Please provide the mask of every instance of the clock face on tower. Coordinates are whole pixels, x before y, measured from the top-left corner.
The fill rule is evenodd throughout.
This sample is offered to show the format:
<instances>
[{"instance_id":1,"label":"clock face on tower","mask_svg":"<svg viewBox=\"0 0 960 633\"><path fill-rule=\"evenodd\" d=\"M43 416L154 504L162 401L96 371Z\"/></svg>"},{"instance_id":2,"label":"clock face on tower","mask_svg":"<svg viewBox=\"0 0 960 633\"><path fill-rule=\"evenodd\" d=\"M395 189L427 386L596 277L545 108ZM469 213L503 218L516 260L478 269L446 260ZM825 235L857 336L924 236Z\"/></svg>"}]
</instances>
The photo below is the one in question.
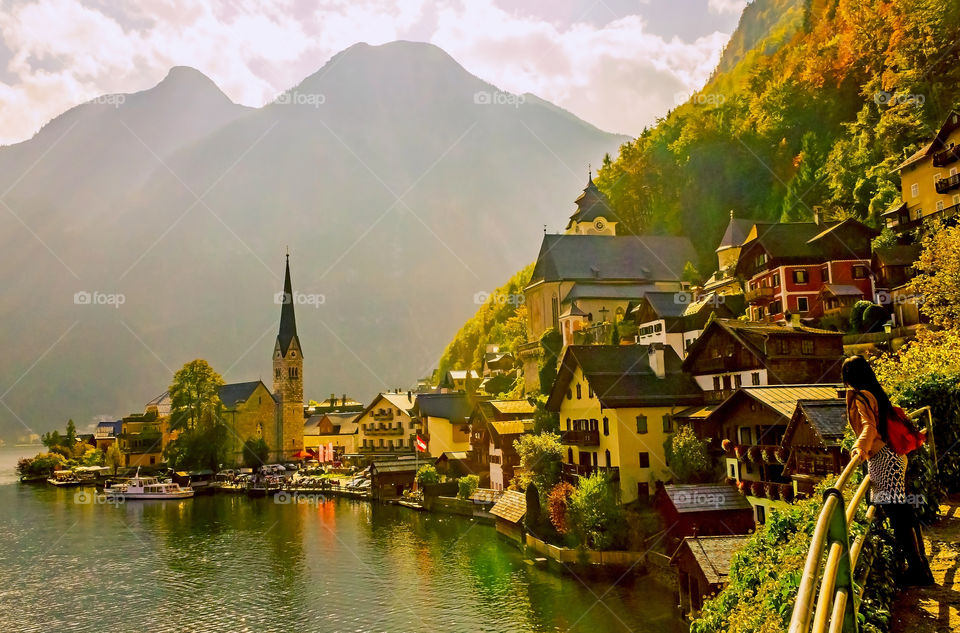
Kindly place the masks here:
<instances>
[{"instance_id":1,"label":"clock face on tower","mask_svg":"<svg viewBox=\"0 0 960 633\"><path fill-rule=\"evenodd\" d=\"M603 219L597 219L594 223L594 228L598 231L602 231L604 230L606 225Z\"/></svg>"}]
</instances>

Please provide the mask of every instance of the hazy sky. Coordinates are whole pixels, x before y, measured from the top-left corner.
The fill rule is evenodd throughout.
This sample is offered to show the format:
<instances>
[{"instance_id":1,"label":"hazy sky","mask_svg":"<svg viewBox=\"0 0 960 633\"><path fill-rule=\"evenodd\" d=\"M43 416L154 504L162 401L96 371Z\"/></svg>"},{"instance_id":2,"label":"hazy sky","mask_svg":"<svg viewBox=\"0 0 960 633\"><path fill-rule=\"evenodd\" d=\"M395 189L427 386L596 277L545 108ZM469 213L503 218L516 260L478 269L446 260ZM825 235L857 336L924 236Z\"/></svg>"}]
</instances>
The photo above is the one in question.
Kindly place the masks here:
<instances>
[{"instance_id":1,"label":"hazy sky","mask_svg":"<svg viewBox=\"0 0 960 633\"><path fill-rule=\"evenodd\" d=\"M104 93L141 91L159 82L172 65L193 66L212 78L234 101L258 107L320 68L333 54L359 41L378 44L398 39L429 41L443 48L471 72L507 91L536 93L606 130L635 135L674 105L679 97L699 88L714 66L746 0L263 0L201 1L177 0L0 0L0 144L28 139L42 124L70 107Z\"/></svg>"}]
</instances>

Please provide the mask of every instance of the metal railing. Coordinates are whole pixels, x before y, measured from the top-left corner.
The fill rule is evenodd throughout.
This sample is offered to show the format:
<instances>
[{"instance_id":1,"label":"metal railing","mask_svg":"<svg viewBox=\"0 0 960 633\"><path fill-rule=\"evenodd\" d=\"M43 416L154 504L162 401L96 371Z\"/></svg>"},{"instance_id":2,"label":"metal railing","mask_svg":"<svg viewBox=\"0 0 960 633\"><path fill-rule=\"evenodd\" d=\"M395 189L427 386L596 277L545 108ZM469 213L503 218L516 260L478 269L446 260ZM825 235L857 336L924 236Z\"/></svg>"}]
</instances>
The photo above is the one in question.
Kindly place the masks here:
<instances>
[{"instance_id":1,"label":"metal railing","mask_svg":"<svg viewBox=\"0 0 960 633\"><path fill-rule=\"evenodd\" d=\"M858 458L850 461L833 486L824 492L824 503L814 530L790 623L789 633L825 633L858 633L857 613L870 570L869 565L855 584L853 577L858 559L876 514L876 507L867 499L870 485L870 476L866 474L845 509L843 491L862 460ZM936 451L933 438L933 421L930 406L909 413L911 419L916 420L925 414L927 418L927 444L936 469ZM863 533L850 545L850 530L861 504L866 505ZM825 548L827 553L822 576L820 572L820 564ZM818 596L815 591L819 580L820 587ZM855 586L861 589L855 593ZM815 594L817 598L814 611Z\"/></svg>"}]
</instances>

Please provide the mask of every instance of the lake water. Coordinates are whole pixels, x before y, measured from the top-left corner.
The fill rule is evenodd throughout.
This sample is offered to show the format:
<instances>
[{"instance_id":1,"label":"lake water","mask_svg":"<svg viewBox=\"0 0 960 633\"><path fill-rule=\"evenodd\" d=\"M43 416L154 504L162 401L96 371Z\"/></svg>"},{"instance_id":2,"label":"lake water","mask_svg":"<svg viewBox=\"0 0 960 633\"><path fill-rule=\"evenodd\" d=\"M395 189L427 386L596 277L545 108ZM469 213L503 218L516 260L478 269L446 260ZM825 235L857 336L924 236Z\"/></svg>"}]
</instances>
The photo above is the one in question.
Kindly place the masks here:
<instances>
[{"instance_id":1,"label":"lake water","mask_svg":"<svg viewBox=\"0 0 960 633\"><path fill-rule=\"evenodd\" d=\"M474 631L535 632L551 631L669 633L686 630L675 617L673 596L646 577L621 585L608 581L584 582L529 566L519 551L498 538L493 528L464 518L415 512L409 509L341 499L294 505L230 495L205 496L183 501L137 502L115 505L76 502L78 490L16 483L12 470L19 450L1 449L0 462L0 632L103 631L346 632Z\"/></svg>"}]
</instances>

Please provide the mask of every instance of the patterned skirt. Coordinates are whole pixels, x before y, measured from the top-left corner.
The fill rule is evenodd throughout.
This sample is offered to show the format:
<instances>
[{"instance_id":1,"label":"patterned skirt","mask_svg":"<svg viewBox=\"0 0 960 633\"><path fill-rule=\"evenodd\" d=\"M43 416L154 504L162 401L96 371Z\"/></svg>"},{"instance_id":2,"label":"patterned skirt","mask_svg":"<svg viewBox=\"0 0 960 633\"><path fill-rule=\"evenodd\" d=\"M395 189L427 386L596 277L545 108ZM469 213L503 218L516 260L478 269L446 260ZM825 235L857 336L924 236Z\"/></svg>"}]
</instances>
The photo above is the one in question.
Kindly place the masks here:
<instances>
[{"instance_id":1,"label":"patterned skirt","mask_svg":"<svg viewBox=\"0 0 960 633\"><path fill-rule=\"evenodd\" d=\"M899 455L887 446L883 446L867 463L868 472L871 480L871 493L873 504L899 504L906 503L906 497L905 478L908 458L904 455Z\"/></svg>"}]
</instances>

